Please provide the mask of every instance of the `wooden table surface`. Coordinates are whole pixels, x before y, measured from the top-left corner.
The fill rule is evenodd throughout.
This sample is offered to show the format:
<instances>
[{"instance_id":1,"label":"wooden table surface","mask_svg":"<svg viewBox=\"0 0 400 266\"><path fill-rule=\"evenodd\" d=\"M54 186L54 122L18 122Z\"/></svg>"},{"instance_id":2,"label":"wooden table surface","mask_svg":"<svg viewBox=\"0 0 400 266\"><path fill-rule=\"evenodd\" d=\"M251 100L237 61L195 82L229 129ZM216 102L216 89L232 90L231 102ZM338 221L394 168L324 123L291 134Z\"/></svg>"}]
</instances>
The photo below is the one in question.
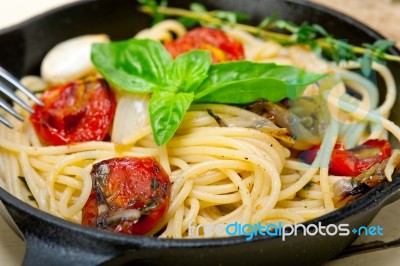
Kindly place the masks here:
<instances>
[{"instance_id":1,"label":"wooden table surface","mask_svg":"<svg viewBox=\"0 0 400 266\"><path fill-rule=\"evenodd\" d=\"M380 31L391 38L398 38L400 31L392 31L400 25L400 5L390 5L391 0L376 1L372 0L314 0L317 2L323 3L352 15L355 10L354 16ZM21 0L0 0L0 28L12 25L34 15L57 6L77 0L37 0L33 1ZM2 218L0 218L0 266L12 266L21 264L25 250L24 242L14 233ZM400 247L393 248L347 257L342 259L329 262L325 265L333 266L346 265L360 265L364 266L373 265L400 265ZM379 240L386 241L391 241L400 237L400 201L385 207L373 221L371 225L379 225L384 228L384 236L379 238L375 237L363 237L358 239L355 243L362 243ZM386 17L383 12L387 12ZM378 6L377 3L383 3Z\"/></svg>"}]
</instances>

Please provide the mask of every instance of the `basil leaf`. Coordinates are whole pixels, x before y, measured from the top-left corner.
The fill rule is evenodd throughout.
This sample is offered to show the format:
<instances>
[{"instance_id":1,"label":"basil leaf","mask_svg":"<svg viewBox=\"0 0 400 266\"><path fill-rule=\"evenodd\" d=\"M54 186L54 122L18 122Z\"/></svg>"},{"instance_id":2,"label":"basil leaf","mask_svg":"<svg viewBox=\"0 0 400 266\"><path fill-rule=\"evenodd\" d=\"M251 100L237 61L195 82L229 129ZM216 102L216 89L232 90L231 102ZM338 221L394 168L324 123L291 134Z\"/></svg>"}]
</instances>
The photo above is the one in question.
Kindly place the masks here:
<instances>
[{"instance_id":1,"label":"basil leaf","mask_svg":"<svg viewBox=\"0 0 400 266\"><path fill-rule=\"evenodd\" d=\"M151 125L155 142L156 144L160 146L168 142L172 137L179 126L182 120L184 115L190 106L193 100L194 94L193 92L185 93L186 92L177 93L177 94L169 92L154 92L149 102L149 112L151 120Z\"/></svg>"},{"instance_id":2,"label":"basil leaf","mask_svg":"<svg viewBox=\"0 0 400 266\"><path fill-rule=\"evenodd\" d=\"M271 63L256 63L244 61L239 61L212 65L209 70L208 77L196 91L195 102L238 103L247 103L259 99L263 99L276 102L288 97L293 98L300 96L306 86L313 83L327 75L323 74L316 74L304 71L298 68L291 66L281 66Z\"/></svg>"},{"instance_id":3,"label":"basil leaf","mask_svg":"<svg viewBox=\"0 0 400 266\"><path fill-rule=\"evenodd\" d=\"M209 51L194 50L180 55L175 59L174 65L171 76L171 80L177 82L173 85L179 88L179 92L186 92L195 91L203 81L207 78L208 74L207 74L212 61L211 55Z\"/></svg>"},{"instance_id":4,"label":"basil leaf","mask_svg":"<svg viewBox=\"0 0 400 266\"><path fill-rule=\"evenodd\" d=\"M161 88L164 90L174 90L167 85L170 83L168 72L172 67L173 63L173 59L170 55L159 42L151 40L130 39L126 41L115 42L96 44L92 45L91 56L92 62L96 68L107 81L115 86L131 92L142 92L146 93L156 91Z\"/></svg>"},{"instance_id":5,"label":"basil leaf","mask_svg":"<svg viewBox=\"0 0 400 266\"><path fill-rule=\"evenodd\" d=\"M219 86L217 90L195 101L198 102L210 102L215 103L238 104L245 104L254 102L261 99L267 100L273 102L277 102L285 98L295 98L301 94L304 88L297 86L297 87L289 85L277 79L271 78L256 78L254 79L249 79L245 81L232 82Z\"/></svg>"}]
</instances>

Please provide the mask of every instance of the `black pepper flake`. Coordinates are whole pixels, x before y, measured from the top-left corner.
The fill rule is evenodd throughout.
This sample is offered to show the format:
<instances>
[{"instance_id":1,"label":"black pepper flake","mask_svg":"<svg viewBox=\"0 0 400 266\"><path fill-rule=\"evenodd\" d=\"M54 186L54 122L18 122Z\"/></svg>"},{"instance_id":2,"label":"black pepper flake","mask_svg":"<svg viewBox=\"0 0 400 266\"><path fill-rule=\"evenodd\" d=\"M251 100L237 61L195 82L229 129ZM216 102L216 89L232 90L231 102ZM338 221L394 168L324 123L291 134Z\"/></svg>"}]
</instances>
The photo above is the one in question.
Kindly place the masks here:
<instances>
[{"instance_id":1,"label":"black pepper flake","mask_svg":"<svg viewBox=\"0 0 400 266\"><path fill-rule=\"evenodd\" d=\"M304 190L308 190L312 188L311 187L315 185L315 182L311 181L307 183L303 188Z\"/></svg>"}]
</instances>

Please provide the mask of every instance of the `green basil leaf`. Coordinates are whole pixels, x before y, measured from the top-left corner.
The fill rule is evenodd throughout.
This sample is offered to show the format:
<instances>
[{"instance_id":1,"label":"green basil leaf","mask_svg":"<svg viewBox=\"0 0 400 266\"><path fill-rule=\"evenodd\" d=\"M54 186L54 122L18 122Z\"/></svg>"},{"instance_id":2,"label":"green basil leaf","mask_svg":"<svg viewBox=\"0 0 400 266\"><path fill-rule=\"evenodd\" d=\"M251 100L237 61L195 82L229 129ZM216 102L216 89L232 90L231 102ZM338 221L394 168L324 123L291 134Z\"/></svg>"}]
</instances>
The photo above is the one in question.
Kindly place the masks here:
<instances>
[{"instance_id":1,"label":"green basil leaf","mask_svg":"<svg viewBox=\"0 0 400 266\"><path fill-rule=\"evenodd\" d=\"M274 78L278 79L288 84L295 86L306 86L316 82L322 78L327 76L327 74L319 74L305 71L299 68L292 66L275 65L277 66L271 69L262 76L267 77Z\"/></svg>"},{"instance_id":2,"label":"green basil leaf","mask_svg":"<svg viewBox=\"0 0 400 266\"><path fill-rule=\"evenodd\" d=\"M131 39L126 41L115 42L96 44L92 45L91 56L92 62L96 68L109 83L130 92L144 92L146 93L156 91L162 88L165 90L173 90L169 85L170 83L168 71L172 68L173 60L169 53L165 50L161 43L156 41L150 40Z\"/></svg>"},{"instance_id":3,"label":"green basil leaf","mask_svg":"<svg viewBox=\"0 0 400 266\"><path fill-rule=\"evenodd\" d=\"M211 53L208 51L194 50L180 55L175 59L173 68L171 74L171 80L175 82L174 86L178 87L180 92L186 92L195 91L203 81L207 78L208 74L207 74L212 61Z\"/></svg>"},{"instance_id":4,"label":"green basil leaf","mask_svg":"<svg viewBox=\"0 0 400 266\"><path fill-rule=\"evenodd\" d=\"M209 70L208 77L196 91L195 102L238 103L247 103L259 99L263 99L276 102L281 100L286 97L293 98L300 96L306 86L313 83L326 76L325 74L316 74L304 71L298 68L291 66L281 66L271 63L256 63L245 61L239 61L212 65Z\"/></svg>"},{"instance_id":5,"label":"green basil leaf","mask_svg":"<svg viewBox=\"0 0 400 266\"><path fill-rule=\"evenodd\" d=\"M277 102L285 98L296 98L303 92L303 88L299 86L293 86L274 78L257 78L253 79L249 79L245 81L241 81L226 83L218 87L218 89L202 98L195 101L198 102L210 102L215 103L238 104L245 104L254 102L258 100L263 99L273 102Z\"/></svg>"},{"instance_id":6,"label":"green basil leaf","mask_svg":"<svg viewBox=\"0 0 400 266\"><path fill-rule=\"evenodd\" d=\"M160 146L166 143L171 139L175 132L178 128L182 120L184 115L190 106L193 100L194 94L193 92L186 93L184 92L175 94L170 92L154 92L149 102L149 110L150 120L154 138L156 144Z\"/></svg>"}]
</instances>

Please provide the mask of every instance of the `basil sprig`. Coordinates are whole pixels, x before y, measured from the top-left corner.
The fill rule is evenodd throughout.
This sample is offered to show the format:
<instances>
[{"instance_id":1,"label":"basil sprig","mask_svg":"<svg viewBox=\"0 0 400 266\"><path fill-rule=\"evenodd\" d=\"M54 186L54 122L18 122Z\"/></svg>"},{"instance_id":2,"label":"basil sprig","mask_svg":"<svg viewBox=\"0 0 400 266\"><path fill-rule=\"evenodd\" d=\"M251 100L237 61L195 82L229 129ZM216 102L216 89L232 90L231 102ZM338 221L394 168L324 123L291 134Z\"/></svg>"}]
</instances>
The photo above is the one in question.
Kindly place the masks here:
<instances>
[{"instance_id":1,"label":"basil sprig","mask_svg":"<svg viewBox=\"0 0 400 266\"><path fill-rule=\"evenodd\" d=\"M162 145L168 142L176 131L192 102L207 102L237 104L244 104L253 102L259 99L264 99L275 102L279 101L285 98L295 98L300 96L306 86L317 81L327 75L310 73L291 66L281 66L271 63L256 63L245 61L212 64L211 56L209 51L194 50L181 55L174 60L160 42L146 39L131 39L124 41L96 44L92 45L91 58L96 68L110 84L129 92L142 93L152 93L149 105L149 115L154 138L156 145Z\"/></svg>"}]
</instances>

